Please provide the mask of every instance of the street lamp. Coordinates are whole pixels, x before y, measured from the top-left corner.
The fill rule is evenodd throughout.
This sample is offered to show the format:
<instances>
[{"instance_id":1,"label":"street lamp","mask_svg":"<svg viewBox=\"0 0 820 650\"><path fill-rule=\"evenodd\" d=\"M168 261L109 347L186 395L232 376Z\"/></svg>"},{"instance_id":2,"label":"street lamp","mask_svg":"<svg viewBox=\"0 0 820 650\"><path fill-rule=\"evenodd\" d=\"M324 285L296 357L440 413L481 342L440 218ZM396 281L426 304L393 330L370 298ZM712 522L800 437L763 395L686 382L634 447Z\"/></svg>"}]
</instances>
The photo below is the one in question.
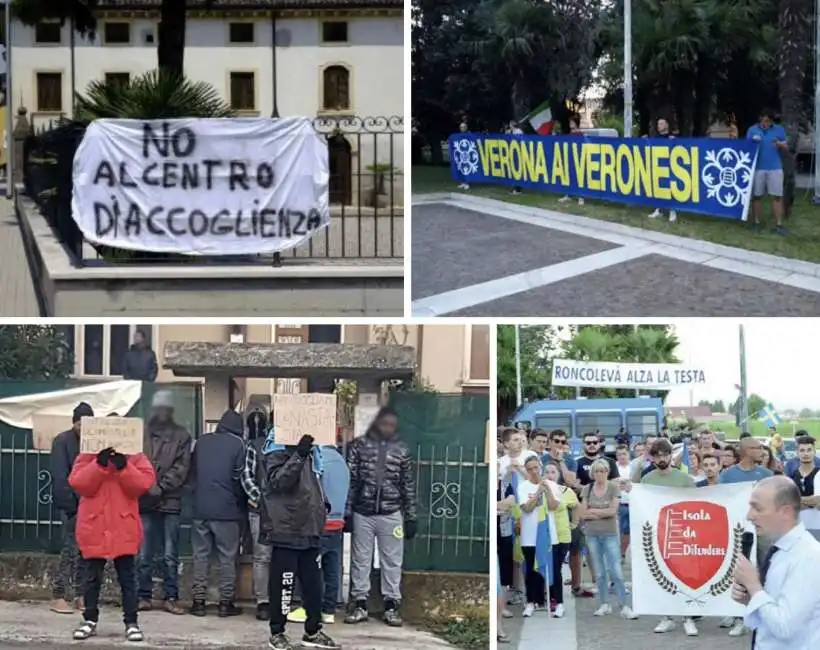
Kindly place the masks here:
<instances>
[{"instance_id":1,"label":"street lamp","mask_svg":"<svg viewBox=\"0 0 820 650\"><path fill-rule=\"evenodd\" d=\"M632 65L632 4L631 0L625 0L624 5L624 137L632 137L633 114ZM820 4L820 0L816 1Z\"/></svg>"}]
</instances>

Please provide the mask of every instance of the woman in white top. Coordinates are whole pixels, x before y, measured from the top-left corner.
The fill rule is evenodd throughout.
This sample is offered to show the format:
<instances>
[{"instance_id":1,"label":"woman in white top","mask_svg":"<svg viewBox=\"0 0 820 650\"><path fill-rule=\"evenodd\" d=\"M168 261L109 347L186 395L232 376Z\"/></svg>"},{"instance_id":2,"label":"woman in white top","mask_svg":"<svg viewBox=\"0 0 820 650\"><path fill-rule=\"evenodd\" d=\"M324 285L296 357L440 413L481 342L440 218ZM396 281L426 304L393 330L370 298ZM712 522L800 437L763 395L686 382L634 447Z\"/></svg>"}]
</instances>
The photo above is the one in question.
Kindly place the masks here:
<instances>
[{"instance_id":1,"label":"woman in white top","mask_svg":"<svg viewBox=\"0 0 820 650\"><path fill-rule=\"evenodd\" d=\"M527 480L520 483L516 492L521 511L520 537L525 563L525 580L526 602L523 616L530 617L536 609L545 606L546 584L543 575L535 568L535 555L539 521L539 509L545 502L549 511L555 511L559 505L559 499L553 490L553 485L558 489L557 485L546 479L541 479L541 464L539 459L532 457L525 460L525 470L527 474ZM557 535L553 516L549 516L550 524L550 539L555 540Z\"/></svg>"}]
</instances>

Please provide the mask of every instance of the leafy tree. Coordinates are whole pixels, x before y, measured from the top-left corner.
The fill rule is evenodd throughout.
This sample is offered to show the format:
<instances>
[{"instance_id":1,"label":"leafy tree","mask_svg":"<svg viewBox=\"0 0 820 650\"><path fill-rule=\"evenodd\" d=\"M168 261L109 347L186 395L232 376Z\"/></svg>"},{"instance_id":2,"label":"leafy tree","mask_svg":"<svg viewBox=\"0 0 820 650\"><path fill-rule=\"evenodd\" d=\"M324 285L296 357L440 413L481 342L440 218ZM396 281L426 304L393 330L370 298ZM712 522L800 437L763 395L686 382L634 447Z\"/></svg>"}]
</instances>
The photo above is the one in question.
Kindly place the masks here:
<instances>
[{"instance_id":1,"label":"leafy tree","mask_svg":"<svg viewBox=\"0 0 820 650\"><path fill-rule=\"evenodd\" d=\"M441 162L441 151L437 145L465 121L471 130L497 130L510 119L520 119L537 104L550 100L555 116L560 119L566 99L576 99L581 89L590 83L598 54L596 50L596 32L603 0L592 0L582 3L571 0L555 0L549 3L538 0L412 0L412 60L414 151L423 143L431 147L434 162Z\"/></svg>"},{"instance_id":2,"label":"leafy tree","mask_svg":"<svg viewBox=\"0 0 820 650\"><path fill-rule=\"evenodd\" d=\"M58 19L62 23L71 22L78 33L94 38L97 26L96 13L101 5L111 4L100 0L12 0L12 10L17 18L26 25L35 25L45 19ZM187 1L183 0L161 0L157 45L157 64L159 68L179 76L183 76L184 64ZM197 8L211 9L214 4L213 0L205 0L197 3Z\"/></svg>"},{"instance_id":3,"label":"leafy tree","mask_svg":"<svg viewBox=\"0 0 820 650\"><path fill-rule=\"evenodd\" d=\"M812 409L806 408L802 408L799 413L799 417L802 419L807 419L813 417L814 413Z\"/></svg>"},{"instance_id":4,"label":"leafy tree","mask_svg":"<svg viewBox=\"0 0 820 650\"><path fill-rule=\"evenodd\" d=\"M550 326L519 327L521 368L522 397L527 401L549 397L552 391L551 384L551 364L548 357L557 351L559 343L559 332L557 328ZM517 406L517 392L515 358L515 325L499 325L497 329L497 386L499 406L509 415Z\"/></svg>"},{"instance_id":5,"label":"leafy tree","mask_svg":"<svg viewBox=\"0 0 820 650\"><path fill-rule=\"evenodd\" d=\"M54 379L66 378L74 371L74 359L70 348L59 331L52 326L18 325L0 325L0 378L17 380Z\"/></svg>"},{"instance_id":6,"label":"leafy tree","mask_svg":"<svg viewBox=\"0 0 820 650\"><path fill-rule=\"evenodd\" d=\"M768 404L768 401L756 393L752 393L747 398L747 415L749 419L758 419L760 411ZM735 415L738 411L740 406L740 398L738 397L730 406L729 412Z\"/></svg>"},{"instance_id":7,"label":"leafy tree","mask_svg":"<svg viewBox=\"0 0 820 650\"><path fill-rule=\"evenodd\" d=\"M758 394L753 393L747 397L748 414L750 418L757 418L761 410L766 406L768 402Z\"/></svg>"},{"instance_id":8,"label":"leafy tree","mask_svg":"<svg viewBox=\"0 0 820 650\"><path fill-rule=\"evenodd\" d=\"M592 325L563 328L548 326L520 327L521 355L522 397L527 401L548 398L572 399L576 396L575 388L555 387L551 384L552 360L559 357L578 360L623 362L678 363L675 352L679 342L670 325L617 325L607 326ZM516 407L515 342L515 327L508 325L499 325L497 337L497 382L499 414L509 415ZM633 397L635 390L618 390L610 388L581 388L580 395L588 397ZM667 391L649 391L653 395L664 399Z\"/></svg>"}]
</instances>

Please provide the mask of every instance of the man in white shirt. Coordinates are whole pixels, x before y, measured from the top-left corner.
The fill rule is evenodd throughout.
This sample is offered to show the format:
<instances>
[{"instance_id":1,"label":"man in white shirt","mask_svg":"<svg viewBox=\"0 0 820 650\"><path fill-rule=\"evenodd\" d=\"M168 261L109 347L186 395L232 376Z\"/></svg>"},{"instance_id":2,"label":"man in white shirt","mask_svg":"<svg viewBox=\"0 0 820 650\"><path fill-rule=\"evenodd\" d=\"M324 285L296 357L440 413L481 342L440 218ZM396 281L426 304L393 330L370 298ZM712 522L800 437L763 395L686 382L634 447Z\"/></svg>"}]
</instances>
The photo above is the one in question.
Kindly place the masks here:
<instances>
[{"instance_id":1,"label":"man in white shirt","mask_svg":"<svg viewBox=\"0 0 820 650\"><path fill-rule=\"evenodd\" d=\"M800 521L801 496L794 482L785 476L772 476L759 482L752 493L748 518L755 528L757 536L775 540L761 564L760 571L745 557L739 557L731 598L746 606L744 618L746 625L753 630L752 650L806 650L820 648L820 592L816 584L816 575L811 569L820 563L820 543L808 532Z\"/></svg>"}]
</instances>

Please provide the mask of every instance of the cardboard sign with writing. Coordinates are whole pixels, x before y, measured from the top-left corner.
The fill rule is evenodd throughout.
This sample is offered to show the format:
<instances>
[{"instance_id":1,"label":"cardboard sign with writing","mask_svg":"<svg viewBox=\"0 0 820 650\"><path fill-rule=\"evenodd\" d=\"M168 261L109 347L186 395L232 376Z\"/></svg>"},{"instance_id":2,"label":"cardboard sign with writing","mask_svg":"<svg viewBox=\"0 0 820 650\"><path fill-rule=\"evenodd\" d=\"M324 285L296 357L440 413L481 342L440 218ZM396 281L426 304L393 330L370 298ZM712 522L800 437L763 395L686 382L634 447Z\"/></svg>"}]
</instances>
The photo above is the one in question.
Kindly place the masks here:
<instances>
[{"instance_id":1,"label":"cardboard sign with writing","mask_svg":"<svg viewBox=\"0 0 820 650\"><path fill-rule=\"evenodd\" d=\"M372 423L380 409L381 408L377 405L357 405L354 410L355 437L360 437L366 434L368 429Z\"/></svg>"},{"instance_id":2,"label":"cardboard sign with writing","mask_svg":"<svg viewBox=\"0 0 820 650\"><path fill-rule=\"evenodd\" d=\"M71 416L38 414L32 415L32 423L33 441L35 449L40 450L50 450L54 439L58 434L71 428Z\"/></svg>"},{"instance_id":3,"label":"cardboard sign with writing","mask_svg":"<svg viewBox=\"0 0 820 650\"><path fill-rule=\"evenodd\" d=\"M333 445L336 441L336 394L305 393L299 394L285 394L275 393L273 397L273 416L277 442L286 445L296 445L304 434L313 436L316 445Z\"/></svg>"},{"instance_id":4,"label":"cardboard sign with writing","mask_svg":"<svg viewBox=\"0 0 820 650\"><path fill-rule=\"evenodd\" d=\"M123 454L130 455L141 453L143 449L143 435L144 427L142 418L101 417L83 417L81 421L80 449L81 453L97 453L102 450L110 447Z\"/></svg>"}]
</instances>

